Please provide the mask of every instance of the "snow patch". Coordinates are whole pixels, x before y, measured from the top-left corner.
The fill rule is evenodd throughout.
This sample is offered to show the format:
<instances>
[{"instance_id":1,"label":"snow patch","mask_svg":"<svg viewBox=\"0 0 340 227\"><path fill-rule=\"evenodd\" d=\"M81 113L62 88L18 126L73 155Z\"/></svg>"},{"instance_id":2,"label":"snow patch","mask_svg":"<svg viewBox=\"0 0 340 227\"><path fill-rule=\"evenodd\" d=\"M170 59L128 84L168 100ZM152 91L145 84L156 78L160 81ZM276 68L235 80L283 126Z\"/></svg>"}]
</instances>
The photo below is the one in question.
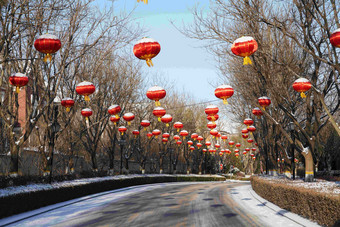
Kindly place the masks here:
<instances>
[{"instance_id":1,"label":"snow patch","mask_svg":"<svg viewBox=\"0 0 340 227\"><path fill-rule=\"evenodd\" d=\"M84 81L82 82L76 85L78 86L76 87L81 86L86 86L93 85L93 83L92 82Z\"/></svg>"},{"instance_id":2,"label":"snow patch","mask_svg":"<svg viewBox=\"0 0 340 227\"><path fill-rule=\"evenodd\" d=\"M240 43L250 41L255 40L253 37L249 36L243 36L243 37L236 39L233 44L238 43Z\"/></svg>"},{"instance_id":3,"label":"snow patch","mask_svg":"<svg viewBox=\"0 0 340 227\"><path fill-rule=\"evenodd\" d=\"M154 86L150 88L146 91L160 91L165 90L165 89L159 86Z\"/></svg>"}]
</instances>

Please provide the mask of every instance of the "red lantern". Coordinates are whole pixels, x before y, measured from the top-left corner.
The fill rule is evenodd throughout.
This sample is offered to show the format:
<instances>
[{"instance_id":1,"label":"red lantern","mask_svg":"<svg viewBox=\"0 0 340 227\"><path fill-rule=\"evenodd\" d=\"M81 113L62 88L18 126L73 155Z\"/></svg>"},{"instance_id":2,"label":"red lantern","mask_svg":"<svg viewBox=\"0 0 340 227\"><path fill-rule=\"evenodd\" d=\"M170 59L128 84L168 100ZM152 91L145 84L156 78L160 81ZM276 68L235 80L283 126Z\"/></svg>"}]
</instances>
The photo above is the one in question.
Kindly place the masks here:
<instances>
[{"instance_id":1,"label":"red lantern","mask_svg":"<svg viewBox=\"0 0 340 227\"><path fill-rule=\"evenodd\" d=\"M116 124L120 119L119 115L118 117L116 116L111 116L110 119L110 121L114 123L115 126Z\"/></svg>"},{"instance_id":2,"label":"red lantern","mask_svg":"<svg viewBox=\"0 0 340 227\"><path fill-rule=\"evenodd\" d=\"M251 149L254 153L257 149L255 148L251 148Z\"/></svg>"},{"instance_id":3,"label":"red lantern","mask_svg":"<svg viewBox=\"0 0 340 227\"><path fill-rule=\"evenodd\" d=\"M236 143L233 141L229 141L230 148L231 147Z\"/></svg>"},{"instance_id":4,"label":"red lantern","mask_svg":"<svg viewBox=\"0 0 340 227\"><path fill-rule=\"evenodd\" d=\"M61 101L61 105L65 107L66 107L66 111L69 112L70 112L70 108L73 106L74 106L75 101L71 98L67 97L68 98L63 98Z\"/></svg>"},{"instance_id":5,"label":"red lantern","mask_svg":"<svg viewBox=\"0 0 340 227\"><path fill-rule=\"evenodd\" d=\"M243 151L243 155L246 155L247 153L247 151Z\"/></svg>"},{"instance_id":6,"label":"red lantern","mask_svg":"<svg viewBox=\"0 0 340 227\"><path fill-rule=\"evenodd\" d=\"M218 148L216 149L220 148L220 144L215 144L215 148Z\"/></svg>"},{"instance_id":7,"label":"red lantern","mask_svg":"<svg viewBox=\"0 0 340 227\"><path fill-rule=\"evenodd\" d=\"M216 136L216 138L220 138L221 136L221 134L219 132Z\"/></svg>"},{"instance_id":8,"label":"red lantern","mask_svg":"<svg viewBox=\"0 0 340 227\"><path fill-rule=\"evenodd\" d=\"M249 57L251 55L258 49L258 45L254 38L249 36L246 36L236 39L232 45L231 50L235 55L239 56L244 57L244 60L243 65L252 64L252 63Z\"/></svg>"},{"instance_id":9,"label":"red lantern","mask_svg":"<svg viewBox=\"0 0 340 227\"><path fill-rule=\"evenodd\" d=\"M198 138L198 134L197 133L193 133L191 136L191 139L195 140L194 141Z\"/></svg>"},{"instance_id":10,"label":"red lantern","mask_svg":"<svg viewBox=\"0 0 340 227\"><path fill-rule=\"evenodd\" d=\"M249 132L249 126L253 124L254 122L252 119L248 118L246 118L243 123L246 125L247 125L248 130Z\"/></svg>"},{"instance_id":11,"label":"red lantern","mask_svg":"<svg viewBox=\"0 0 340 227\"><path fill-rule=\"evenodd\" d=\"M183 142L178 140L176 143L179 147L182 143Z\"/></svg>"},{"instance_id":12,"label":"red lantern","mask_svg":"<svg viewBox=\"0 0 340 227\"><path fill-rule=\"evenodd\" d=\"M149 132L150 133L147 133L148 140L149 139L151 139L153 135L153 134Z\"/></svg>"},{"instance_id":13,"label":"red lantern","mask_svg":"<svg viewBox=\"0 0 340 227\"><path fill-rule=\"evenodd\" d=\"M236 143L235 145L237 148L241 146L241 144L240 143Z\"/></svg>"},{"instance_id":14,"label":"red lantern","mask_svg":"<svg viewBox=\"0 0 340 227\"><path fill-rule=\"evenodd\" d=\"M207 149L203 149L202 152L205 153L207 152Z\"/></svg>"},{"instance_id":15,"label":"red lantern","mask_svg":"<svg viewBox=\"0 0 340 227\"><path fill-rule=\"evenodd\" d=\"M146 62L149 67L153 66L152 60L151 59L158 55L161 49L160 44L156 41L150 38L143 38L137 42L134 46L133 51L135 56L140 59L142 60L146 60ZM143 0L146 1L148 0Z\"/></svg>"},{"instance_id":16,"label":"red lantern","mask_svg":"<svg viewBox=\"0 0 340 227\"><path fill-rule=\"evenodd\" d=\"M336 47L340 48L340 28L337 29L333 32L332 33L330 37L330 43L335 47Z\"/></svg>"},{"instance_id":17,"label":"red lantern","mask_svg":"<svg viewBox=\"0 0 340 227\"><path fill-rule=\"evenodd\" d=\"M205 110L205 113L208 115L213 116L219 112L219 108L217 106L213 105L208 105ZM212 119L214 119L213 117Z\"/></svg>"},{"instance_id":18,"label":"red lantern","mask_svg":"<svg viewBox=\"0 0 340 227\"><path fill-rule=\"evenodd\" d=\"M248 152L250 151L250 148L245 148L245 151Z\"/></svg>"},{"instance_id":19,"label":"red lantern","mask_svg":"<svg viewBox=\"0 0 340 227\"><path fill-rule=\"evenodd\" d=\"M175 122L174 124L174 128L178 130L177 131L178 133L180 129L183 128L183 124L180 122Z\"/></svg>"},{"instance_id":20,"label":"red lantern","mask_svg":"<svg viewBox=\"0 0 340 227\"><path fill-rule=\"evenodd\" d=\"M27 76L24 74L20 73L17 73L13 74L13 75L9 77L9 81L11 85L16 86L16 92L19 93L20 91L20 87L26 86L27 85L29 80Z\"/></svg>"},{"instance_id":21,"label":"red lantern","mask_svg":"<svg viewBox=\"0 0 340 227\"><path fill-rule=\"evenodd\" d=\"M252 139L248 139L247 142L249 143L253 143L255 141Z\"/></svg>"},{"instance_id":22,"label":"red lantern","mask_svg":"<svg viewBox=\"0 0 340 227\"><path fill-rule=\"evenodd\" d=\"M187 140L187 143L189 146L193 145L193 141L189 140L188 142Z\"/></svg>"},{"instance_id":23,"label":"red lantern","mask_svg":"<svg viewBox=\"0 0 340 227\"><path fill-rule=\"evenodd\" d=\"M124 134L127 130L128 129L124 126L120 126L118 129L118 130L121 134L123 137Z\"/></svg>"},{"instance_id":24,"label":"red lantern","mask_svg":"<svg viewBox=\"0 0 340 227\"><path fill-rule=\"evenodd\" d=\"M170 134L168 133L163 133L162 137L165 138L169 138L170 136Z\"/></svg>"},{"instance_id":25,"label":"red lantern","mask_svg":"<svg viewBox=\"0 0 340 227\"><path fill-rule=\"evenodd\" d=\"M296 158L294 158L294 162L297 163L300 161Z\"/></svg>"},{"instance_id":26,"label":"red lantern","mask_svg":"<svg viewBox=\"0 0 340 227\"><path fill-rule=\"evenodd\" d=\"M40 36L39 37L39 38L35 40L34 45L35 49L44 54L46 54L46 55L43 60L45 62L53 60L51 54L56 53L61 47L61 42L56 36L49 34L45 34Z\"/></svg>"},{"instance_id":27,"label":"red lantern","mask_svg":"<svg viewBox=\"0 0 340 227\"><path fill-rule=\"evenodd\" d=\"M169 124L172 120L173 119L171 115L169 114L165 114L162 118L161 116L161 121L164 123L166 123L166 127L169 127Z\"/></svg>"},{"instance_id":28,"label":"red lantern","mask_svg":"<svg viewBox=\"0 0 340 227\"><path fill-rule=\"evenodd\" d=\"M248 129L246 128L247 129L243 129L242 128L241 133L244 134L248 133Z\"/></svg>"},{"instance_id":29,"label":"red lantern","mask_svg":"<svg viewBox=\"0 0 340 227\"><path fill-rule=\"evenodd\" d=\"M256 155L252 153L251 152L250 156L253 157Z\"/></svg>"},{"instance_id":30,"label":"red lantern","mask_svg":"<svg viewBox=\"0 0 340 227\"><path fill-rule=\"evenodd\" d=\"M239 157L239 153L235 153L235 157Z\"/></svg>"},{"instance_id":31,"label":"red lantern","mask_svg":"<svg viewBox=\"0 0 340 227\"><path fill-rule=\"evenodd\" d=\"M259 118L261 118L259 117L263 115L263 114L260 108L257 107L253 109L252 112L253 114Z\"/></svg>"},{"instance_id":32,"label":"red lantern","mask_svg":"<svg viewBox=\"0 0 340 227\"><path fill-rule=\"evenodd\" d=\"M222 150L221 152L220 150L219 155L222 156L223 154Z\"/></svg>"},{"instance_id":33,"label":"red lantern","mask_svg":"<svg viewBox=\"0 0 340 227\"><path fill-rule=\"evenodd\" d=\"M215 126L217 126L215 122L208 122L207 125L208 128L213 129L217 127Z\"/></svg>"},{"instance_id":34,"label":"red lantern","mask_svg":"<svg viewBox=\"0 0 340 227\"><path fill-rule=\"evenodd\" d=\"M207 147L211 145L211 142L210 141L206 141L205 145L207 146Z\"/></svg>"},{"instance_id":35,"label":"red lantern","mask_svg":"<svg viewBox=\"0 0 340 227\"><path fill-rule=\"evenodd\" d=\"M257 158L255 156L251 158L254 160Z\"/></svg>"},{"instance_id":36,"label":"red lantern","mask_svg":"<svg viewBox=\"0 0 340 227\"><path fill-rule=\"evenodd\" d=\"M161 131L157 129L155 129L152 131L152 135L155 136L156 139L161 133Z\"/></svg>"},{"instance_id":37,"label":"red lantern","mask_svg":"<svg viewBox=\"0 0 340 227\"><path fill-rule=\"evenodd\" d=\"M217 134L218 136L218 131L214 129L210 130L210 133L213 137L214 139Z\"/></svg>"},{"instance_id":38,"label":"red lantern","mask_svg":"<svg viewBox=\"0 0 340 227\"><path fill-rule=\"evenodd\" d=\"M164 98L166 96L166 92L164 88L158 86L154 86L148 89L146 94L148 98L155 101L155 105L158 106L160 106L160 104L159 100Z\"/></svg>"},{"instance_id":39,"label":"red lantern","mask_svg":"<svg viewBox=\"0 0 340 227\"><path fill-rule=\"evenodd\" d=\"M228 139L228 136L226 135L222 135L221 138L224 142L225 141Z\"/></svg>"},{"instance_id":40,"label":"red lantern","mask_svg":"<svg viewBox=\"0 0 340 227\"><path fill-rule=\"evenodd\" d=\"M227 149L224 151L228 154L231 154L231 151L228 149Z\"/></svg>"},{"instance_id":41,"label":"red lantern","mask_svg":"<svg viewBox=\"0 0 340 227\"><path fill-rule=\"evenodd\" d=\"M195 147L194 146L190 146L189 150L190 149L192 151L196 150L195 149Z\"/></svg>"},{"instance_id":42,"label":"red lantern","mask_svg":"<svg viewBox=\"0 0 340 227\"><path fill-rule=\"evenodd\" d=\"M89 95L93 94L95 91L95 85L94 87L93 83L86 81L79 83L76 87L76 91L79 95L83 95L86 102L90 101Z\"/></svg>"},{"instance_id":43,"label":"red lantern","mask_svg":"<svg viewBox=\"0 0 340 227\"><path fill-rule=\"evenodd\" d=\"M258 98L259 105L265 110L265 107L269 106L271 103L271 102L270 98L269 98L265 96Z\"/></svg>"},{"instance_id":44,"label":"red lantern","mask_svg":"<svg viewBox=\"0 0 340 227\"><path fill-rule=\"evenodd\" d=\"M256 130L256 128L255 127L251 125L251 126L248 127L248 131L251 133L255 132Z\"/></svg>"},{"instance_id":45,"label":"red lantern","mask_svg":"<svg viewBox=\"0 0 340 227\"><path fill-rule=\"evenodd\" d=\"M242 138L245 139L246 139L250 136L247 134L242 134Z\"/></svg>"},{"instance_id":46,"label":"red lantern","mask_svg":"<svg viewBox=\"0 0 340 227\"><path fill-rule=\"evenodd\" d=\"M179 135L183 137L183 141L187 135L188 136L189 133L185 130L183 130L178 134L181 134Z\"/></svg>"},{"instance_id":47,"label":"red lantern","mask_svg":"<svg viewBox=\"0 0 340 227\"><path fill-rule=\"evenodd\" d=\"M91 109L90 108L86 108L81 110L81 114L84 118L85 117L87 123L88 121L88 117L90 117L93 113Z\"/></svg>"},{"instance_id":48,"label":"red lantern","mask_svg":"<svg viewBox=\"0 0 340 227\"><path fill-rule=\"evenodd\" d=\"M121 107L118 105L113 105L108 108L108 112L110 115L114 115L118 116L118 114L121 110Z\"/></svg>"},{"instance_id":49,"label":"red lantern","mask_svg":"<svg viewBox=\"0 0 340 227\"><path fill-rule=\"evenodd\" d=\"M300 78L298 79L294 82L292 86L295 91L300 92L301 98L306 98L306 96L304 92L308 91L312 86L312 85L309 80L308 80L304 78Z\"/></svg>"},{"instance_id":50,"label":"red lantern","mask_svg":"<svg viewBox=\"0 0 340 227\"><path fill-rule=\"evenodd\" d=\"M257 142L256 144L255 142L255 146L258 146Z\"/></svg>"},{"instance_id":51,"label":"red lantern","mask_svg":"<svg viewBox=\"0 0 340 227\"><path fill-rule=\"evenodd\" d=\"M140 124L141 124L142 128L143 126L145 131L146 131L146 128L150 126L151 122L150 124L150 121L146 120L142 120Z\"/></svg>"},{"instance_id":52,"label":"red lantern","mask_svg":"<svg viewBox=\"0 0 340 227\"><path fill-rule=\"evenodd\" d=\"M134 120L135 116L133 113L126 113L123 115L123 119L128 122L128 125L131 125L131 121Z\"/></svg>"},{"instance_id":53,"label":"red lantern","mask_svg":"<svg viewBox=\"0 0 340 227\"><path fill-rule=\"evenodd\" d=\"M140 133L138 130L133 130L132 132L133 136L134 134L136 138Z\"/></svg>"},{"instance_id":54,"label":"red lantern","mask_svg":"<svg viewBox=\"0 0 340 227\"><path fill-rule=\"evenodd\" d=\"M210 154L211 153L213 153L217 150L211 149L209 149Z\"/></svg>"},{"instance_id":55,"label":"red lantern","mask_svg":"<svg viewBox=\"0 0 340 227\"><path fill-rule=\"evenodd\" d=\"M176 135L175 134L173 138L176 142L177 141L180 139L180 136Z\"/></svg>"},{"instance_id":56,"label":"red lantern","mask_svg":"<svg viewBox=\"0 0 340 227\"><path fill-rule=\"evenodd\" d=\"M234 152L235 153L239 153L239 149L235 149Z\"/></svg>"},{"instance_id":57,"label":"red lantern","mask_svg":"<svg viewBox=\"0 0 340 227\"><path fill-rule=\"evenodd\" d=\"M203 141L204 138L202 136L198 136L197 139L199 142Z\"/></svg>"},{"instance_id":58,"label":"red lantern","mask_svg":"<svg viewBox=\"0 0 340 227\"><path fill-rule=\"evenodd\" d=\"M163 145L164 144L166 144L168 142L168 138L162 138Z\"/></svg>"},{"instance_id":59,"label":"red lantern","mask_svg":"<svg viewBox=\"0 0 340 227\"><path fill-rule=\"evenodd\" d=\"M215 96L220 99L222 99L224 104L228 104L227 99L231 97L234 93L234 89L229 85L222 85L218 87L215 90Z\"/></svg>"},{"instance_id":60,"label":"red lantern","mask_svg":"<svg viewBox=\"0 0 340 227\"><path fill-rule=\"evenodd\" d=\"M198 149L200 149L203 145L200 143L195 144L197 145Z\"/></svg>"},{"instance_id":61,"label":"red lantern","mask_svg":"<svg viewBox=\"0 0 340 227\"><path fill-rule=\"evenodd\" d=\"M212 121L213 122L218 120L219 119L219 115L217 114L213 115L209 115L207 116L207 120Z\"/></svg>"},{"instance_id":62,"label":"red lantern","mask_svg":"<svg viewBox=\"0 0 340 227\"><path fill-rule=\"evenodd\" d=\"M166 114L166 110L162 107L156 107L155 109L154 107L153 114L154 116L158 117L158 121L161 122L161 117L165 115Z\"/></svg>"}]
</instances>

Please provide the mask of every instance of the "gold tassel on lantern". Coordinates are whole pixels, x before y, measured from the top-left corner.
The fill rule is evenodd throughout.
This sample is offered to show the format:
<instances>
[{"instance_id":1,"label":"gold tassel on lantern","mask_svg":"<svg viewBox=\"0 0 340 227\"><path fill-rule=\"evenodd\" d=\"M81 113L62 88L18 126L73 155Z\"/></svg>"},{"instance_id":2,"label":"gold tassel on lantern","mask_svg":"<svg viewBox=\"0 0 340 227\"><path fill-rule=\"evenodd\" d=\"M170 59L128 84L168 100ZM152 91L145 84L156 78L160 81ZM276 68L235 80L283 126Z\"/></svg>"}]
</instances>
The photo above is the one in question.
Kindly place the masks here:
<instances>
[{"instance_id":1,"label":"gold tassel on lantern","mask_svg":"<svg viewBox=\"0 0 340 227\"><path fill-rule=\"evenodd\" d=\"M166 127L169 127L169 125L170 124L166 123Z\"/></svg>"},{"instance_id":2,"label":"gold tassel on lantern","mask_svg":"<svg viewBox=\"0 0 340 227\"><path fill-rule=\"evenodd\" d=\"M20 87L18 86L16 86L16 93L18 93L18 95L20 91Z\"/></svg>"},{"instance_id":3,"label":"gold tassel on lantern","mask_svg":"<svg viewBox=\"0 0 340 227\"><path fill-rule=\"evenodd\" d=\"M70 107L66 107L66 112L70 112Z\"/></svg>"},{"instance_id":4,"label":"gold tassel on lantern","mask_svg":"<svg viewBox=\"0 0 340 227\"><path fill-rule=\"evenodd\" d=\"M152 60L150 59L146 59L146 62L149 67L150 67L154 66Z\"/></svg>"},{"instance_id":5,"label":"gold tassel on lantern","mask_svg":"<svg viewBox=\"0 0 340 227\"><path fill-rule=\"evenodd\" d=\"M89 96L87 95L86 94L84 98L86 102L89 102L90 100Z\"/></svg>"},{"instance_id":6,"label":"gold tassel on lantern","mask_svg":"<svg viewBox=\"0 0 340 227\"><path fill-rule=\"evenodd\" d=\"M306 98L306 96L304 92L301 92L301 98Z\"/></svg>"},{"instance_id":7,"label":"gold tassel on lantern","mask_svg":"<svg viewBox=\"0 0 340 227\"><path fill-rule=\"evenodd\" d=\"M228 103L227 99L223 99L223 103L226 105L228 105Z\"/></svg>"},{"instance_id":8,"label":"gold tassel on lantern","mask_svg":"<svg viewBox=\"0 0 340 227\"><path fill-rule=\"evenodd\" d=\"M129 127L131 124L131 122L129 120L128 123Z\"/></svg>"},{"instance_id":9,"label":"gold tassel on lantern","mask_svg":"<svg viewBox=\"0 0 340 227\"><path fill-rule=\"evenodd\" d=\"M52 58L52 55L48 53L48 55L47 53L43 60L45 62L51 62Z\"/></svg>"},{"instance_id":10,"label":"gold tassel on lantern","mask_svg":"<svg viewBox=\"0 0 340 227\"><path fill-rule=\"evenodd\" d=\"M244 60L243 65L245 65L252 64L251 59L247 56L243 58L245 59Z\"/></svg>"},{"instance_id":11,"label":"gold tassel on lantern","mask_svg":"<svg viewBox=\"0 0 340 227\"><path fill-rule=\"evenodd\" d=\"M158 117L158 121L161 122L161 117Z\"/></svg>"}]
</instances>

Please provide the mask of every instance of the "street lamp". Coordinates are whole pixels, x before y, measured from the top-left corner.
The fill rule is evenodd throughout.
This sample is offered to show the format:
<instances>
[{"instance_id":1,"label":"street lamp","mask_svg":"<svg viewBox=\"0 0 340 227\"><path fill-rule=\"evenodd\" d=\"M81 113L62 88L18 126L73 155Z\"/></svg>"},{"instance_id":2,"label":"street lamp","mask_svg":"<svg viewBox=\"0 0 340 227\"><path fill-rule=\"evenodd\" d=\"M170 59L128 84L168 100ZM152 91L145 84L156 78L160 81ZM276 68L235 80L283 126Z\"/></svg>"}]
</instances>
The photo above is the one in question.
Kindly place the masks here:
<instances>
[{"instance_id":1,"label":"street lamp","mask_svg":"<svg viewBox=\"0 0 340 227\"><path fill-rule=\"evenodd\" d=\"M126 140L124 139L124 135L122 135L120 140L118 142L120 146L121 153L120 162L120 174L122 174L123 164L123 153L124 145L126 144Z\"/></svg>"},{"instance_id":2,"label":"street lamp","mask_svg":"<svg viewBox=\"0 0 340 227\"><path fill-rule=\"evenodd\" d=\"M293 144L291 146L291 166L293 173L293 180L295 180L295 165L294 158L295 160L294 154L295 138L294 132L295 128L295 126L294 122L290 122L288 126L289 130L291 134L291 137L293 141Z\"/></svg>"},{"instance_id":3,"label":"street lamp","mask_svg":"<svg viewBox=\"0 0 340 227\"><path fill-rule=\"evenodd\" d=\"M50 126L51 132L50 144L51 150L51 166L49 178L49 182L51 185L53 174L53 166L54 150L56 134L61 130L61 129L60 123L59 125L57 117L58 117L58 107L60 104L60 98L56 97L53 102L54 106L53 118L53 122Z\"/></svg>"}]
</instances>

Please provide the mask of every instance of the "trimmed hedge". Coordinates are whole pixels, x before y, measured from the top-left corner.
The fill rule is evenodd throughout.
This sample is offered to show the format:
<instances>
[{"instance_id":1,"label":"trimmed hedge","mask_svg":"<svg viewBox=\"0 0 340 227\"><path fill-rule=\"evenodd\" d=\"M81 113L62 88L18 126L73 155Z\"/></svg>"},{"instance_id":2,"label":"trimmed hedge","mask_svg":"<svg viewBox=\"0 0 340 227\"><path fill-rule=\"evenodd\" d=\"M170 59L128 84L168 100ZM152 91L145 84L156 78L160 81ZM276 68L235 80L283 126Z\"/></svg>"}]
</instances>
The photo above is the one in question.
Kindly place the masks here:
<instances>
[{"instance_id":1,"label":"trimmed hedge","mask_svg":"<svg viewBox=\"0 0 340 227\"><path fill-rule=\"evenodd\" d=\"M317 222L321 225L330 226L337 226L340 219L340 196L329 195L329 194L312 191L305 188L301 188L295 187L280 183L271 183L265 180L258 177L251 177L251 184L253 189L258 195L282 208L305 217L309 219L313 220Z\"/></svg>"},{"instance_id":2,"label":"trimmed hedge","mask_svg":"<svg viewBox=\"0 0 340 227\"><path fill-rule=\"evenodd\" d=\"M49 190L41 190L32 192L22 193L4 197L0 197L0 218L9 216L27 211L33 210L45 206L89 195L112 190L131 186L147 184L170 182L202 181L224 181L225 177L216 177L212 176L208 177L190 176L161 176L151 177L145 176L145 177L118 179L112 179L103 181L88 183L90 184L79 185L57 188Z\"/></svg>"}]
</instances>

